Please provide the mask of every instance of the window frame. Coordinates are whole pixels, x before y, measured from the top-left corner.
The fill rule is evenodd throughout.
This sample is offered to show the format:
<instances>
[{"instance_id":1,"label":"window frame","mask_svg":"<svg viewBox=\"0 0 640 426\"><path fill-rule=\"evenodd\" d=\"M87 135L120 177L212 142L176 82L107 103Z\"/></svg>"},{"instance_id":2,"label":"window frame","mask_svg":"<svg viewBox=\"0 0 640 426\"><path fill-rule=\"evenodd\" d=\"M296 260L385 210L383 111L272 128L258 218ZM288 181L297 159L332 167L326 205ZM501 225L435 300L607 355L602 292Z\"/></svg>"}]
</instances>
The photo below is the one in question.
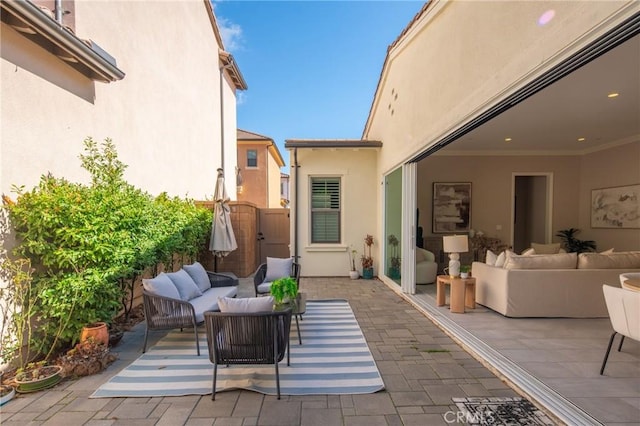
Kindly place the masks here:
<instances>
[{"instance_id":1,"label":"window frame","mask_svg":"<svg viewBox=\"0 0 640 426\"><path fill-rule=\"evenodd\" d=\"M341 244L343 233L342 227L343 199L343 180L342 176L336 175L328 175L324 176L309 176L309 238L310 243L315 245L334 244ZM328 181L337 181L337 208L327 207L314 207L314 182L318 181L325 181L325 186ZM326 238L322 240L317 240L317 236L314 232L314 217L318 217L314 213L332 213L337 219L337 235L335 240L327 240ZM326 194L329 198L332 194Z\"/></svg>"},{"instance_id":2,"label":"window frame","mask_svg":"<svg viewBox=\"0 0 640 426\"><path fill-rule=\"evenodd\" d=\"M247 149L246 153L246 157L247 161L246 166L248 168L254 168L252 169L258 168L258 150L256 149ZM252 153L255 155L254 162L255 160L255 165L251 165L250 162L251 158L250 157L250 153Z\"/></svg>"}]
</instances>

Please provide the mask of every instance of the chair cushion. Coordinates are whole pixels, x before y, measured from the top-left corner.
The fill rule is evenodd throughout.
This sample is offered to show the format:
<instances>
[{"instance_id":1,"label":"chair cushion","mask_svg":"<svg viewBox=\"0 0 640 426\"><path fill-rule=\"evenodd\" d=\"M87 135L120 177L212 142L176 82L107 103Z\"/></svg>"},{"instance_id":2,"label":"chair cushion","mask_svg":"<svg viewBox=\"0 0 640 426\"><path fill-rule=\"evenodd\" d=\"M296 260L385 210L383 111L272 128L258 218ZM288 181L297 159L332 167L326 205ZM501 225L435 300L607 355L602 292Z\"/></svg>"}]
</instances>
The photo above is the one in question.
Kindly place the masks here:
<instances>
[{"instance_id":1,"label":"chair cushion","mask_svg":"<svg viewBox=\"0 0 640 426\"><path fill-rule=\"evenodd\" d=\"M218 300L221 297L235 297L237 294L238 286L230 286L228 287L213 287L209 290L203 293L203 295L190 300L189 303L194 307L196 322L199 323L204 320L204 312L209 311L219 311Z\"/></svg>"},{"instance_id":2,"label":"chair cushion","mask_svg":"<svg viewBox=\"0 0 640 426\"><path fill-rule=\"evenodd\" d=\"M148 292L158 296L166 297L176 299L182 299L176 287L171 279L164 272L152 279L143 279L142 281L144 289Z\"/></svg>"},{"instance_id":3,"label":"chair cushion","mask_svg":"<svg viewBox=\"0 0 640 426\"><path fill-rule=\"evenodd\" d=\"M275 258L267 257L267 269L265 278L264 282L271 282L277 279L291 276L293 260L293 258Z\"/></svg>"},{"instance_id":4,"label":"chair cushion","mask_svg":"<svg viewBox=\"0 0 640 426\"><path fill-rule=\"evenodd\" d=\"M265 294L270 293L271 283L272 282L264 282L257 286L257 292L260 294Z\"/></svg>"},{"instance_id":5,"label":"chair cushion","mask_svg":"<svg viewBox=\"0 0 640 426\"><path fill-rule=\"evenodd\" d=\"M198 262L194 262L192 265L183 265L183 269L189 274L200 290L202 292L207 291L211 286L210 280L204 267Z\"/></svg>"},{"instance_id":6,"label":"chair cushion","mask_svg":"<svg viewBox=\"0 0 640 426\"><path fill-rule=\"evenodd\" d=\"M196 297L202 296L202 292L188 273L185 270L181 269L178 271L166 274L171 280L177 289L180 295L180 298L185 301L188 301Z\"/></svg>"},{"instance_id":7,"label":"chair cushion","mask_svg":"<svg viewBox=\"0 0 640 426\"><path fill-rule=\"evenodd\" d=\"M274 301L273 297L269 296L267 297L234 298L222 297L218 299L218 306L221 312L240 313L269 312L273 310Z\"/></svg>"}]
</instances>

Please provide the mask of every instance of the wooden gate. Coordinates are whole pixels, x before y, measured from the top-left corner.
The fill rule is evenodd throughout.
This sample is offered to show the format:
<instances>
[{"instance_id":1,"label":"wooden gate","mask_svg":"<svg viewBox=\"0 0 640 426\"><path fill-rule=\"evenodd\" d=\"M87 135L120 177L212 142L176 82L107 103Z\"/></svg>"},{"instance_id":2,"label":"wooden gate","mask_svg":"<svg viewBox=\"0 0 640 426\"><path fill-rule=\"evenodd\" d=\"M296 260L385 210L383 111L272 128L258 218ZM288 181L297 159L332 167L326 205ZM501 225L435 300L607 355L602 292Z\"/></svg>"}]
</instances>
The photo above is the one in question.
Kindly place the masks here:
<instances>
[{"instance_id":1,"label":"wooden gate","mask_svg":"<svg viewBox=\"0 0 640 426\"><path fill-rule=\"evenodd\" d=\"M266 257L286 258L290 257L290 213L289 209L279 208L263 208L259 209L258 242L260 263L266 262Z\"/></svg>"}]
</instances>

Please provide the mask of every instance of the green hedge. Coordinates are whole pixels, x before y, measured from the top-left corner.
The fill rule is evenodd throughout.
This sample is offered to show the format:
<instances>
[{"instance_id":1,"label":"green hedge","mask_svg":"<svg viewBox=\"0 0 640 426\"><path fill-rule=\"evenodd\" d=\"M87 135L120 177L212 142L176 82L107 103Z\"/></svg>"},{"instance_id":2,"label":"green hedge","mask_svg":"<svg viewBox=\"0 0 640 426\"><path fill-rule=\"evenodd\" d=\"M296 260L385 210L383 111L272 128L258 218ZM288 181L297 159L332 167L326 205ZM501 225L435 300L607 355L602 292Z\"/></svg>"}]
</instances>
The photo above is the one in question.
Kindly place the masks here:
<instances>
[{"instance_id":1,"label":"green hedge","mask_svg":"<svg viewBox=\"0 0 640 426\"><path fill-rule=\"evenodd\" d=\"M126 166L119 161L112 140L106 139L100 146L89 137L85 142L85 154L80 156L83 167L92 175L91 185L74 183L48 175L42 176L39 185L29 192L16 188L17 202L9 206L10 218L18 239L14 254L29 259L35 269L32 284L37 291L37 306L33 306L34 318L38 324L37 335L32 336L32 347L42 355L76 342L83 325L98 321L111 322L117 312L130 307L134 281L145 271L161 263L172 267L174 256L195 257L204 247L211 225L211 211L196 206L192 201L169 197L165 194L154 197L124 181L123 176Z\"/></svg>"}]
</instances>

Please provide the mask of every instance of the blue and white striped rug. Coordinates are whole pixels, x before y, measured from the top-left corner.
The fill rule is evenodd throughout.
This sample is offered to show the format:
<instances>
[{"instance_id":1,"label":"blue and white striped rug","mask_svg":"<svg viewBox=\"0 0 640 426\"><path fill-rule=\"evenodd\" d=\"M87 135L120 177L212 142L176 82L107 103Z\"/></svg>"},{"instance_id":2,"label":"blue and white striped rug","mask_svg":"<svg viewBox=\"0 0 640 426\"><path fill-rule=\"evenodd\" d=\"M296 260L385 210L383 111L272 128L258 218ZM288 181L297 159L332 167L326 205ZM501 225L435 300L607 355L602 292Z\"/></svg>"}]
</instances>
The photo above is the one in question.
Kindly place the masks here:
<instances>
[{"instance_id":1,"label":"blue and white striped rug","mask_svg":"<svg viewBox=\"0 0 640 426\"><path fill-rule=\"evenodd\" d=\"M291 342L291 366L286 366L286 358L279 364L281 395L342 394L358 394L371 393L384 389L384 384L356 319L347 300L315 300L307 302L307 308L300 325L303 345L299 345L295 321L292 321ZM192 332L173 331L159 341L156 345L94 392L90 398L113 397L155 397L211 394L213 366L209 361L206 337L201 329L200 337L201 357L195 355ZM218 367L217 392L233 389L246 389L270 395L276 395L275 369L272 365Z\"/></svg>"}]
</instances>

